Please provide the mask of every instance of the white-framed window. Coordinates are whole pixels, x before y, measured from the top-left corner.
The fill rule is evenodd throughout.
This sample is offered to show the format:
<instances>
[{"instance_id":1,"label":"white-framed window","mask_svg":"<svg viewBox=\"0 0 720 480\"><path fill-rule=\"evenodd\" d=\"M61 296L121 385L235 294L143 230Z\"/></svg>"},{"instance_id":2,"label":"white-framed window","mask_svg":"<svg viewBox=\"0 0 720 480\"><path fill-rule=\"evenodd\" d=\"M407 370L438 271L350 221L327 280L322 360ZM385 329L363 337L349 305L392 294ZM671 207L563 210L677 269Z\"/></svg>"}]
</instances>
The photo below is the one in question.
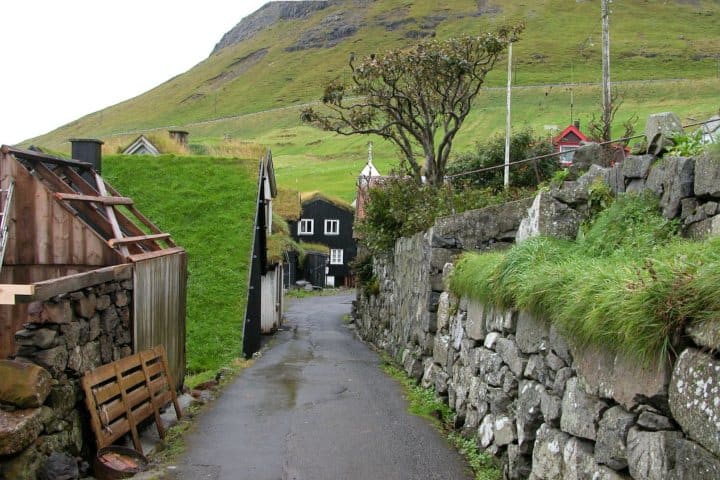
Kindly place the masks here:
<instances>
[{"instance_id":1,"label":"white-framed window","mask_svg":"<svg viewBox=\"0 0 720 480\"><path fill-rule=\"evenodd\" d=\"M560 148L561 155L559 156L561 165L566 166L571 165L573 160L574 155L574 151L578 149L578 146L570 145L561 145Z\"/></svg>"},{"instance_id":2,"label":"white-framed window","mask_svg":"<svg viewBox=\"0 0 720 480\"><path fill-rule=\"evenodd\" d=\"M313 235L314 231L314 223L313 219L301 219L298 224L298 235Z\"/></svg>"},{"instance_id":3,"label":"white-framed window","mask_svg":"<svg viewBox=\"0 0 720 480\"><path fill-rule=\"evenodd\" d=\"M330 264L333 265L342 265L343 263L343 249L331 249L330 252Z\"/></svg>"},{"instance_id":4,"label":"white-framed window","mask_svg":"<svg viewBox=\"0 0 720 480\"><path fill-rule=\"evenodd\" d=\"M325 235L339 235L339 220L335 219L326 219L324 222L324 231Z\"/></svg>"}]
</instances>

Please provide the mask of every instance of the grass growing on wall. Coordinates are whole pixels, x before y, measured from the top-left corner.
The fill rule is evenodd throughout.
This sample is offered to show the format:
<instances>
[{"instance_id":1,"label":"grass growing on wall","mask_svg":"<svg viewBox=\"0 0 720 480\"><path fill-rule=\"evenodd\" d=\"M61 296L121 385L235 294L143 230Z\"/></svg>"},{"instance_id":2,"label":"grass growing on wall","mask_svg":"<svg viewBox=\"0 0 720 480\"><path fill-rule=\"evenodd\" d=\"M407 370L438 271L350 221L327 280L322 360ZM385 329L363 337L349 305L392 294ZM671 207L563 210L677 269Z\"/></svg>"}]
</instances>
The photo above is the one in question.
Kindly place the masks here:
<instances>
[{"instance_id":1,"label":"grass growing on wall","mask_svg":"<svg viewBox=\"0 0 720 480\"><path fill-rule=\"evenodd\" d=\"M525 309L550 320L563 332L581 345L595 344L625 353L646 362L671 352L674 337L689 321L717 322L720 317L720 299L713 292L720 280L720 238L693 242L673 235L675 225L660 216L652 198L626 195L620 197L611 207L600 214L584 236L575 242L540 237L528 240L503 254L465 254L457 264L449 284L454 293L500 307Z\"/></svg>"},{"instance_id":2,"label":"grass growing on wall","mask_svg":"<svg viewBox=\"0 0 720 480\"><path fill-rule=\"evenodd\" d=\"M133 156L108 156L104 158L104 177L124 195L133 198L138 209L162 230L171 234L176 243L186 249L188 256L187 325L187 366L189 374L218 369L240 355L242 335L242 317L246 301L249 253L251 247L256 195L258 160L247 160L201 157L179 157L168 155L157 157Z\"/></svg>"}]
</instances>

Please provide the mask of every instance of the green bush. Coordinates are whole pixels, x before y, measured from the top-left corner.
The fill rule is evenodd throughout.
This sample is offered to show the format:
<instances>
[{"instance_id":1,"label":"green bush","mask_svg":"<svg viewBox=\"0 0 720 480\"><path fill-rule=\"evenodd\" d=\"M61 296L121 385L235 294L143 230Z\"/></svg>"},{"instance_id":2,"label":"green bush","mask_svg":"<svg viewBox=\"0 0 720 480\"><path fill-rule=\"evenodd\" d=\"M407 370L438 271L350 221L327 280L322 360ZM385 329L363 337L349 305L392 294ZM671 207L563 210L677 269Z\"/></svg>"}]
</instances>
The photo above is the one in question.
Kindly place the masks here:
<instances>
[{"instance_id":1,"label":"green bush","mask_svg":"<svg viewBox=\"0 0 720 480\"><path fill-rule=\"evenodd\" d=\"M449 176L490 167L503 165L505 157L505 137L497 134L485 143L477 143L474 151L461 154L452 162L448 165L447 172ZM557 157L551 157L510 166L510 185L517 187L536 187L542 182L550 179L560 168ZM547 154L554 152L552 144L546 140L535 138L534 133L530 128L511 134L510 145L510 161L513 162ZM472 186L478 188L490 188L497 191L503 189L504 179L504 168L497 168L490 170L453 178L454 185Z\"/></svg>"},{"instance_id":2,"label":"green bush","mask_svg":"<svg viewBox=\"0 0 720 480\"><path fill-rule=\"evenodd\" d=\"M452 214L518 199L530 195L529 190L514 188L499 193L492 189L456 188L451 185L446 185L436 188L426 185L419 185L407 176L390 176L383 179L381 184L373 186L369 192L369 199L365 208L365 217L356 223L355 230L370 253L375 254L391 250L398 238L407 237L426 230L431 227L438 216Z\"/></svg>"}]
</instances>

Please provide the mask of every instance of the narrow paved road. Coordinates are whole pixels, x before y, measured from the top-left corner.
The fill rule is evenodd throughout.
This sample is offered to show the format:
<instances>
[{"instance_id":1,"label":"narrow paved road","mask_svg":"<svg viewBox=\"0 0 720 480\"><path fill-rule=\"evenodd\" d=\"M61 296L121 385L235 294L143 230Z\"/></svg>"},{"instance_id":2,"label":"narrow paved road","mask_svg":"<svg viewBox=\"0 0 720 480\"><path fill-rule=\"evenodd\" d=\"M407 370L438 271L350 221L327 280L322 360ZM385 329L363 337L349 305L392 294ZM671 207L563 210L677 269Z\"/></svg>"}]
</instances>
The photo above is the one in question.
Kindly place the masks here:
<instances>
[{"instance_id":1,"label":"narrow paved road","mask_svg":"<svg viewBox=\"0 0 720 480\"><path fill-rule=\"evenodd\" d=\"M329 480L349 480L470 479L471 475L463 460L428 422L406 412L407 404L397 383L381 371L379 357L342 324L342 317L350 311L352 296L316 297L293 301L290 305L284 330L278 333L272 347L249 368L245 370L199 418L187 440L188 450L173 476L178 479Z\"/></svg>"}]
</instances>

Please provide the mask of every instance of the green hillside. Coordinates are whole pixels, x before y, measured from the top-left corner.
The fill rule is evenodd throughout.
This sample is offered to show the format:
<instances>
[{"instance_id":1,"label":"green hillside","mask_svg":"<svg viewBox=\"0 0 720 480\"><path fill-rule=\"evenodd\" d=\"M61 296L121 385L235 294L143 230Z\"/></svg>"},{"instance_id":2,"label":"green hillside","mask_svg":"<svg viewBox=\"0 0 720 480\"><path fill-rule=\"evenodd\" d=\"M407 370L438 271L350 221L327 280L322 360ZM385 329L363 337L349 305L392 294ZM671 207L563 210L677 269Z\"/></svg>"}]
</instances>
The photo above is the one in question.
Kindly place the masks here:
<instances>
[{"instance_id":1,"label":"green hillside","mask_svg":"<svg viewBox=\"0 0 720 480\"><path fill-rule=\"evenodd\" d=\"M257 188L257 160L245 160L199 157L178 157L171 155L152 157L116 155L103 157L103 176L123 194L133 198L139 209L164 231L171 233L177 244L185 248L188 254L187 329L187 365L189 373L216 369L241 356L242 318L246 300L249 258L251 245Z\"/></svg>"},{"instance_id":2,"label":"green hillside","mask_svg":"<svg viewBox=\"0 0 720 480\"><path fill-rule=\"evenodd\" d=\"M338 137L300 125L299 118L300 105L318 100L325 82L347 72L347 60L351 52L363 55L416 41L418 37L433 33L442 38L459 34L487 31L502 23L524 21L528 27L514 49L514 125L530 125L541 133L546 125L566 126L570 120L571 83L597 84L600 77L600 11L599 2L552 0L519 3L506 0L467 0L410 2L397 0L374 1L333 0L328 7L301 18L280 20L241 42L222 49L188 71L135 98L87 116L28 142L62 151L69 151L68 137L96 137L107 139L125 133L179 127L190 131L192 143L200 146L222 144L224 137L259 142L272 149L280 183L302 190L321 190L351 200L355 177L366 157L366 138ZM613 81L626 93L618 122L636 112L643 122L648 113L672 110L685 119L706 117L720 108L720 29L720 2L716 0L636 1L614 1L611 20L611 68ZM455 152L469 149L475 141L503 129L505 65L501 63L488 78L488 89L479 99L455 145ZM585 124L598 109L600 91L593 85L574 85L574 117ZM376 140L376 163L383 172L395 161L394 149ZM329 41L343 26L350 36ZM302 48L314 42L322 47Z\"/></svg>"}]
</instances>

